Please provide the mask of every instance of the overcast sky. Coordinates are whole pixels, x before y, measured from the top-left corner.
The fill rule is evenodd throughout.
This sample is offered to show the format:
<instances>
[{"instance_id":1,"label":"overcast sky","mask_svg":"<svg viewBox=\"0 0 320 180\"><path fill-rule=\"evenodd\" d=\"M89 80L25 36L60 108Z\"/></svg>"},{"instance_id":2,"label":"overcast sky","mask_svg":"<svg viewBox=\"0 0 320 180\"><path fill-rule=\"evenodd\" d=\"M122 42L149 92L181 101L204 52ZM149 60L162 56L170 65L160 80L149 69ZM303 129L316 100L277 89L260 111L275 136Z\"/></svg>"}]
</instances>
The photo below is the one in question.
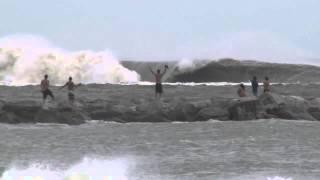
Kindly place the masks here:
<instances>
[{"instance_id":1,"label":"overcast sky","mask_svg":"<svg viewBox=\"0 0 320 180\"><path fill-rule=\"evenodd\" d=\"M18 34L29 34L44 37L57 46L71 51L89 49L98 51L108 49L115 53L117 57L124 58L150 60L160 59L201 58L232 57L237 58L288 59L292 60L304 58L318 58L320 50L320 0L205 0L83 0L0 0L0 37Z\"/></svg>"}]
</instances>

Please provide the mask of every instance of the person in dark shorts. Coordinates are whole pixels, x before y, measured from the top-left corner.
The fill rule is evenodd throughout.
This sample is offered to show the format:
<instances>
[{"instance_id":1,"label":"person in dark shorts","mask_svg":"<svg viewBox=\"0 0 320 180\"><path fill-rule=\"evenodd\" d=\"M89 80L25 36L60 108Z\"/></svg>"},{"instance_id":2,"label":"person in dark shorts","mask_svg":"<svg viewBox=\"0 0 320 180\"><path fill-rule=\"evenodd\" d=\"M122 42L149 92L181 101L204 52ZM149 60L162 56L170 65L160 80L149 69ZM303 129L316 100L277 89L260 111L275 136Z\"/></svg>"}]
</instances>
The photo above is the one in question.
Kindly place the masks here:
<instances>
[{"instance_id":1,"label":"person in dark shorts","mask_svg":"<svg viewBox=\"0 0 320 180\"><path fill-rule=\"evenodd\" d=\"M50 89L49 90L50 83L48 79L48 75L45 75L43 80L42 80L40 85L41 87L41 91L43 95L43 104L47 98L47 96L49 96L53 99L51 100L54 100L54 96Z\"/></svg>"},{"instance_id":2,"label":"person in dark shorts","mask_svg":"<svg viewBox=\"0 0 320 180\"><path fill-rule=\"evenodd\" d=\"M158 68L156 74L152 69L150 66L149 68L151 72L154 76L156 81L155 90L155 97L157 98L161 98L163 92L162 83L162 78L166 72L168 68L167 64L166 66L165 64L165 68L163 72L161 74L161 70L159 69Z\"/></svg>"},{"instance_id":3,"label":"person in dark shorts","mask_svg":"<svg viewBox=\"0 0 320 180\"><path fill-rule=\"evenodd\" d=\"M259 84L257 80L257 78L255 75L251 81L253 95L257 97L258 95L258 90Z\"/></svg>"},{"instance_id":4,"label":"person in dark shorts","mask_svg":"<svg viewBox=\"0 0 320 180\"><path fill-rule=\"evenodd\" d=\"M68 83L67 81L65 85L60 88L60 90L64 88L65 87L67 87L68 91L68 99L71 104L73 104L75 99L74 89L82 84L80 83L76 85L74 83L71 76L70 78L69 76L69 80Z\"/></svg>"}]
</instances>

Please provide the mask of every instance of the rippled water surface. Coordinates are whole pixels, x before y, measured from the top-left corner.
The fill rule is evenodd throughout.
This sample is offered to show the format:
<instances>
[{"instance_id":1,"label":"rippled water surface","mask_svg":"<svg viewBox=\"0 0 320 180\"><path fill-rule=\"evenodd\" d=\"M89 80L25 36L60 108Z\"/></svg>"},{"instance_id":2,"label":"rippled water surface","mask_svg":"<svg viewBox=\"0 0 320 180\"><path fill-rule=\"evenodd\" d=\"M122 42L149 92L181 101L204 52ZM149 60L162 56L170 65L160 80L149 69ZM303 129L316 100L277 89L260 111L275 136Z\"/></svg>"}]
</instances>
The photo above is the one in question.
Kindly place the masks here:
<instances>
[{"instance_id":1,"label":"rippled water surface","mask_svg":"<svg viewBox=\"0 0 320 180\"><path fill-rule=\"evenodd\" d=\"M65 178L63 174L73 169L77 171L86 171L87 175L92 177L96 174L109 174L116 173L120 179L173 180L184 180L243 179L277 179L276 176L283 177L279 179L320 179L320 122L273 120L260 120L258 121L234 122L220 122L216 121L189 123L138 123L128 124L106 123L90 123L79 126L51 125L0 125L0 165L4 170L4 175L20 174L23 176L29 173L39 174L43 177L56 175Z\"/></svg>"}]
</instances>

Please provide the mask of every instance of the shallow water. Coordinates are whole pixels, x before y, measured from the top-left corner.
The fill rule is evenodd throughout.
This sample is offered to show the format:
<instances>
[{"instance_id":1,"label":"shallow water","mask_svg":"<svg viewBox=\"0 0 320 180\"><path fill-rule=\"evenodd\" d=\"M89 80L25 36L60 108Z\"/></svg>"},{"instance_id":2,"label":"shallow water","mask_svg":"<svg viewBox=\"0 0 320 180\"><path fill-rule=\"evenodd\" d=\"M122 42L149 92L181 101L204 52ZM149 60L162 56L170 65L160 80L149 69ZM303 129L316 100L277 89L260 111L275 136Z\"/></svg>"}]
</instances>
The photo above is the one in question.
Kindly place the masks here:
<instances>
[{"instance_id":1,"label":"shallow water","mask_svg":"<svg viewBox=\"0 0 320 180\"><path fill-rule=\"evenodd\" d=\"M5 169L2 179L16 179L29 176L47 179L64 179L75 175L93 179L102 179L106 177L127 180L137 179L142 180L181 180L244 179L277 179L277 175L281 179L320 179L320 122L274 120L267 120L236 122L221 122L212 120L208 122L182 123L135 123L129 124L107 123L98 122L85 124L80 126L72 126L48 124L26 125L0 125L0 166Z\"/></svg>"}]
</instances>

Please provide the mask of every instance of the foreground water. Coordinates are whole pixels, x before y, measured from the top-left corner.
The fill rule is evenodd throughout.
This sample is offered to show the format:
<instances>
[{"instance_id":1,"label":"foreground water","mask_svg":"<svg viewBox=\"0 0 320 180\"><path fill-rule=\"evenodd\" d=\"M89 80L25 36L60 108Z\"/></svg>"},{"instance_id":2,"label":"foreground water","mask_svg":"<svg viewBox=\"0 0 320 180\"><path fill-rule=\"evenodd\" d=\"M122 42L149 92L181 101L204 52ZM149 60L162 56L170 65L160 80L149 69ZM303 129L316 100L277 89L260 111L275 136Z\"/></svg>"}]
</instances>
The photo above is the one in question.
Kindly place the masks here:
<instances>
[{"instance_id":1,"label":"foreground water","mask_svg":"<svg viewBox=\"0 0 320 180\"><path fill-rule=\"evenodd\" d=\"M3 171L2 179L22 179L26 180L33 179L52 179L129 180L189 180L250 179L266 180L271 179L320 179L320 122L274 120L260 120L258 121L234 122L222 122L214 121L194 123L143 123L123 124L98 122L85 124L80 126L72 126L43 124L33 125L0 125L0 165Z\"/></svg>"}]
</instances>

